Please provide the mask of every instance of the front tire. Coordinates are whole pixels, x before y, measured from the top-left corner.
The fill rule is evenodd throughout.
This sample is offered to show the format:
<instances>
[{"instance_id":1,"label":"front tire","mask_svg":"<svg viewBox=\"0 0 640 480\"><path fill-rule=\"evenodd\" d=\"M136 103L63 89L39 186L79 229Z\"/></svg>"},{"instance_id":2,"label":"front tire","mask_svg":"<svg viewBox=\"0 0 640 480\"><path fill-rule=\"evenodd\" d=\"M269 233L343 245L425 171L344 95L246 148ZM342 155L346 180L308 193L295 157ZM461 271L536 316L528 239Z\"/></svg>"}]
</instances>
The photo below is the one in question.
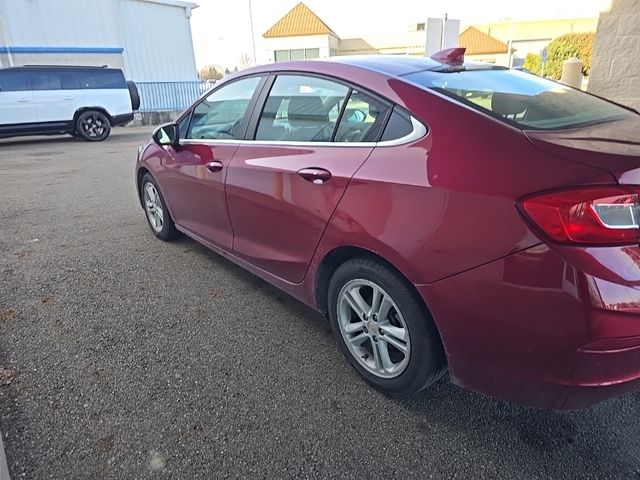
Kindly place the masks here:
<instances>
[{"instance_id":1,"label":"front tire","mask_svg":"<svg viewBox=\"0 0 640 480\"><path fill-rule=\"evenodd\" d=\"M173 240L179 236L179 234L168 210L164 199L156 182L150 174L146 173L143 177L140 186L140 193L148 224L153 234L158 238L165 241Z\"/></svg>"},{"instance_id":2,"label":"front tire","mask_svg":"<svg viewBox=\"0 0 640 480\"><path fill-rule=\"evenodd\" d=\"M76 120L75 130L79 136L88 141L103 141L110 135L111 125L107 116L102 112L95 110L88 110L81 113Z\"/></svg>"},{"instance_id":3,"label":"front tire","mask_svg":"<svg viewBox=\"0 0 640 480\"><path fill-rule=\"evenodd\" d=\"M405 279L386 266L368 259L356 258L346 262L337 269L330 282L328 298L331 327L347 359L369 384L391 395L415 394L436 382L446 370L445 354L435 323L420 300Z\"/></svg>"}]
</instances>

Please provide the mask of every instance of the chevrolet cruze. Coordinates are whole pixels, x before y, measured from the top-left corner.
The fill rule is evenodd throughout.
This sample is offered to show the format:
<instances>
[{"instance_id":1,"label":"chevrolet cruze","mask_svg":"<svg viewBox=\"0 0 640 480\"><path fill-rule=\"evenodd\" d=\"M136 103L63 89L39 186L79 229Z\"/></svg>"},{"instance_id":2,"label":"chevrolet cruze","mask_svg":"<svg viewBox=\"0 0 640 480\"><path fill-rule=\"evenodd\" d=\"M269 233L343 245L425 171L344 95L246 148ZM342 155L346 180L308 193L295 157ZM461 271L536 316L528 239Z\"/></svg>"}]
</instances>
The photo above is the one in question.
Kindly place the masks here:
<instances>
[{"instance_id":1,"label":"chevrolet cruze","mask_svg":"<svg viewBox=\"0 0 640 480\"><path fill-rule=\"evenodd\" d=\"M370 384L391 394L411 394L426 388L447 372L455 383L495 397L546 408L580 408L639 387L640 383L640 115L631 109L530 74L464 60L461 48L426 58L379 56L333 58L326 61L279 63L246 70L219 83L172 123L160 127L137 155L136 186L153 235L165 241L184 233L325 314L348 361Z\"/></svg>"}]
</instances>

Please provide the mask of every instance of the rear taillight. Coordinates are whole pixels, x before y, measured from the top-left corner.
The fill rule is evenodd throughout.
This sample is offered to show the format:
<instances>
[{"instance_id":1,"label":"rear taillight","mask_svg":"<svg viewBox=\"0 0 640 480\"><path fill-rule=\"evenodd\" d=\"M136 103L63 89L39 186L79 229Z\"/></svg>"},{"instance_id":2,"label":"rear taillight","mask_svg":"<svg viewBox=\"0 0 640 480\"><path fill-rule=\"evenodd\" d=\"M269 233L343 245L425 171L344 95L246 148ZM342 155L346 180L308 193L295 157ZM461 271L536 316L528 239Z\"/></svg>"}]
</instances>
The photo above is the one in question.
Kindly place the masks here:
<instances>
[{"instance_id":1,"label":"rear taillight","mask_svg":"<svg viewBox=\"0 0 640 480\"><path fill-rule=\"evenodd\" d=\"M638 194L640 187L627 188L623 187L589 187L542 194L525 199L520 204L526 216L548 236L557 242L597 245L615 245L640 243L640 207Z\"/></svg>"}]
</instances>

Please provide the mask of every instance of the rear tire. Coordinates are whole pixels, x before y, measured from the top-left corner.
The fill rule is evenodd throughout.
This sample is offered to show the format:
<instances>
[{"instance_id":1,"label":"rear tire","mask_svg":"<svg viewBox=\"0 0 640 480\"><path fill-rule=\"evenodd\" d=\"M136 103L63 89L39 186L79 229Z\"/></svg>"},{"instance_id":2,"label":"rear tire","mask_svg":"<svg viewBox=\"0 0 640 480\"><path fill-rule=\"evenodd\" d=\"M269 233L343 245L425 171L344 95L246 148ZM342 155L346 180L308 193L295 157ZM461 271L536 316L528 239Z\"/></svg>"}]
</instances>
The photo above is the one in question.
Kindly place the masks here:
<instances>
[{"instance_id":1,"label":"rear tire","mask_svg":"<svg viewBox=\"0 0 640 480\"><path fill-rule=\"evenodd\" d=\"M81 113L76 120L75 130L79 136L88 141L103 141L110 135L111 125L107 116L103 113L97 110L88 110Z\"/></svg>"},{"instance_id":2,"label":"rear tire","mask_svg":"<svg viewBox=\"0 0 640 480\"><path fill-rule=\"evenodd\" d=\"M179 234L172 219L163 196L156 182L150 174L146 173L143 177L140 186L140 193L148 224L153 234L158 238L165 241L169 241L177 238Z\"/></svg>"},{"instance_id":3,"label":"rear tire","mask_svg":"<svg viewBox=\"0 0 640 480\"><path fill-rule=\"evenodd\" d=\"M356 258L343 263L335 272L330 282L328 296L331 327L347 359L369 384L390 395L405 395L419 392L437 381L447 371L444 350L435 323L418 297L406 280L386 266L368 259Z\"/></svg>"}]
</instances>

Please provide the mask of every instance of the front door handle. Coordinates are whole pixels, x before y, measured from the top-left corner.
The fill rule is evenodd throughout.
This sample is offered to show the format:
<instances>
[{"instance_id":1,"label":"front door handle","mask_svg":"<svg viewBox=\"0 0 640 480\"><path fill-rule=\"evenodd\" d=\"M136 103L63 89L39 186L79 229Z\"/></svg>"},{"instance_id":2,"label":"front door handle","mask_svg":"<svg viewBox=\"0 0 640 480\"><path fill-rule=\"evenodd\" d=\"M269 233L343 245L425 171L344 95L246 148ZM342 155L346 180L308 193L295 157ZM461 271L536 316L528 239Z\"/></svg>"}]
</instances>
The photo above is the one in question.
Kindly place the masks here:
<instances>
[{"instance_id":1,"label":"front door handle","mask_svg":"<svg viewBox=\"0 0 640 480\"><path fill-rule=\"evenodd\" d=\"M297 172L302 178L308 181L318 185L323 184L330 180L331 176L332 176L330 171L320 168L304 168Z\"/></svg>"},{"instance_id":2,"label":"front door handle","mask_svg":"<svg viewBox=\"0 0 640 480\"><path fill-rule=\"evenodd\" d=\"M71 101L76 99L73 97L67 96L62 98L64 99L62 100Z\"/></svg>"},{"instance_id":3,"label":"front door handle","mask_svg":"<svg viewBox=\"0 0 640 480\"><path fill-rule=\"evenodd\" d=\"M206 168L211 172L218 172L222 170L223 166L222 162L218 161L211 161L206 164Z\"/></svg>"},{"instance_id":4,"label":"front door handle","mask_svg":"<svg viewBox=\"0 0 640 480\"><path fill-rule=\"evenodd\" d=\"M25 98L17 100L18 103L28 103L32 101L29 99L23 99Z\"/></svg>"}]
</instances>

